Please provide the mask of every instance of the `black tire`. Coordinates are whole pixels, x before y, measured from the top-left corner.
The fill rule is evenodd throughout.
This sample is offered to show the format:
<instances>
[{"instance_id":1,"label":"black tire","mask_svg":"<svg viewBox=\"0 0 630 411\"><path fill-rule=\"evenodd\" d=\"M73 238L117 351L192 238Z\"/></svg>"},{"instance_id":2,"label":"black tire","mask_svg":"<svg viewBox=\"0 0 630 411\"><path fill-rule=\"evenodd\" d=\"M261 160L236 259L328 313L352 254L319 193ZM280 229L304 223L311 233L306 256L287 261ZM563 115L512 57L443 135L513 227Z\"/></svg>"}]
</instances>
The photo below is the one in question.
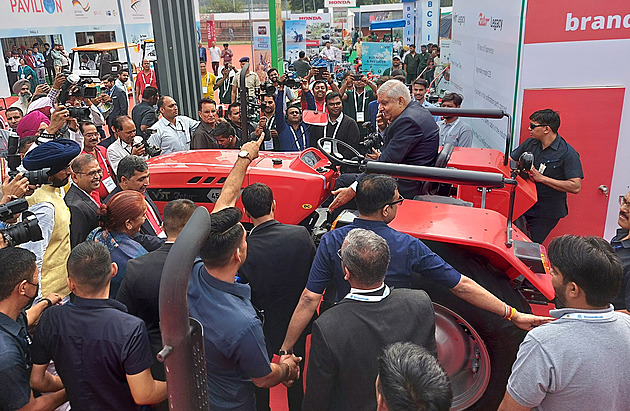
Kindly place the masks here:
<instances>
[{"instance_id":1,"label":"black tire","mask_svg":"<svg viewBox=\"0 0 630 411\"><path fill-rule=\"evenodd\" d=\"M491 364L490 379L482 398L467 409L476 410L496 410L504 395L508 378L520 344L526 333L510 322L503 319L497 315L478 308L458 298L446 288L416 275L413 280L412 288L418 288L426 291L434 302L450 309L469 323L480 336L487 349ZM505 274L489 264L485 258L473 254L455 245L430 241L424 241L435 253L439 255L461 273L472 279L503 301L522 312L531 312L530 307L520 293L513 289L508 278Z\"/></svg>"}]
</instances>

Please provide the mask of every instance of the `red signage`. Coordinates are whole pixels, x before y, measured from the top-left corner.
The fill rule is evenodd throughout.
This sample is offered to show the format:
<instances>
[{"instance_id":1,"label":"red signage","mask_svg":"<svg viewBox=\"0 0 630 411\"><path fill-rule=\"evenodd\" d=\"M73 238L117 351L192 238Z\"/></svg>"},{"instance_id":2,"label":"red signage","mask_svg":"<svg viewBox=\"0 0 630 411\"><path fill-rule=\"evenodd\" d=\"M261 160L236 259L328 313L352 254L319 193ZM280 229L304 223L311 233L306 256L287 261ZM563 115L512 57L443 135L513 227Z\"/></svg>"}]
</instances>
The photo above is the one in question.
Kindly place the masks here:
<instances>
[{"instance_id":1,"label":"red signage","mask_svg":"<svg viewBox=\"0 0 630 411\"><path fill-rule=\"evenodd\" d=\"M630 39L630 0L610 0L597 2L593 1L558 0L528 0L524 40L525 44L538 43L619 39Z\"/></svg>"},{"instance_id":2,"label":"red signage","mask_svg":"<svg viewBox=\"0 0 630 411\"><path fill-rule=\"evenodd\" d=\"M215 28L214 15L212 15L210 20L207 20L206 23L207 34L208 42L211 45L213 41L216 41L216 35Z\"/></svg>"}]
</instances>

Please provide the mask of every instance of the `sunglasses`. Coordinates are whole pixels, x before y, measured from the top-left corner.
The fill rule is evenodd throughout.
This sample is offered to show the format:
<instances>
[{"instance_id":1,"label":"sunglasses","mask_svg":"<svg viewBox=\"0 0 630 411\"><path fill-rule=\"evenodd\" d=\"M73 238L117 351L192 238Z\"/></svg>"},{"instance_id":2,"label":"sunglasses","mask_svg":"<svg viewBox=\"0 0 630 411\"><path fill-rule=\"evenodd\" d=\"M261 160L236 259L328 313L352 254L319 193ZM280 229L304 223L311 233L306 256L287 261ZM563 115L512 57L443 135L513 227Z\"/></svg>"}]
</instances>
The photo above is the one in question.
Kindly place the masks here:
<instances>
[{"instance_id":1,"label":"sunglasses","mask_svg":"<svg viewBox=\"0 0 630 411\"><path fill-rule=\"evenodd\" d=\"M540 127L549 126L545 124L535 124L530 122L529 127L529 128L533 130L534 129L538 127Z\"/></svg>"}]
</instances>

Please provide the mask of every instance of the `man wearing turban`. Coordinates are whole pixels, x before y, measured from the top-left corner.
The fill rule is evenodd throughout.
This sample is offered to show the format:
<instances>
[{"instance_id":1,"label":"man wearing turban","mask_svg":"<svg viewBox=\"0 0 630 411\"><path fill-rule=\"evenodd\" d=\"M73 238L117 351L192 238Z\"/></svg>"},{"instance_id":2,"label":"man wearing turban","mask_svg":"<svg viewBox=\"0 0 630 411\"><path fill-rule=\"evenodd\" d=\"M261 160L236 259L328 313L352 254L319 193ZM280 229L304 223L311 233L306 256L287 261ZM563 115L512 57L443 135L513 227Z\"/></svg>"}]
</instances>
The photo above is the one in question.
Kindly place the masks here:
<instances>
[{"instance_id":1,"label":"man wearing turban","mask_svg":"<svg viewBox=\"0 0 630 411\"><path fill-rule=\"evenodd\" d=\"M29 152L23 159L23 166L30 171L48 168L48 184L37 188L33 194L27 198L29 205L29 210L36 215L42 232L43 240L27 243L21 246L35 253L38 267L40 288L37 296L47 295L54 292L63 297L67 296L70 292L67 285L67 275L66 263L71 251L70 242L70 213L61 195L61 188L67 184L70 174L70 162L81 153L81 146L74 141L63 139L58 139L41 144Z\"/></svg>"}]
</instances>

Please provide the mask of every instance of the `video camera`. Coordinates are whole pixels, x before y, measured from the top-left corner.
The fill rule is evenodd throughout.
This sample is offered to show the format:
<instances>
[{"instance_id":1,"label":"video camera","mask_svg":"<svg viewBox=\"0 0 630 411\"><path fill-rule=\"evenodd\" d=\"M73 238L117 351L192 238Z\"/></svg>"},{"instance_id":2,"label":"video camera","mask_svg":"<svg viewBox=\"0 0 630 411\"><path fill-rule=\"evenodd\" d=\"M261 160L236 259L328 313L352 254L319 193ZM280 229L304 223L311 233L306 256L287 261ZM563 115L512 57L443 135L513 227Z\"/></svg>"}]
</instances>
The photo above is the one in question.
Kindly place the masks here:
<instances>
[{"instance_id":1,"label":"video camera","mask_svg":"<svg viewBox=\"0 0 630 411\"><path fill-rule=\"evenodd\" d=\"M9 246L16 246L31 241L38 241L43 239L42 233L37 218L34 213L27 211L28 207L28 201L22 198L0 205L0 220L5 221L9 220L22 212L23 221L7 228L0 229L0 232Z\"/></svg>"},{"instance_id":2,"label":"video camera","mask_svg":"<svg viewBox=\"0 0 630 411\"><path fill-rule=\"evenodd\" d=\"M60 103L65 105L70 95L91 99L96 98L97 94L97 88L89 85L93 83L91 78L84 78L67 70L61 71L65 75L66 81L62 84L58 100ZM85 112L74 111L74 114L78 114L80 116L84 116ZM78 108L77 110L87 110L87 116L89 120L89 109ZM79 118L71 113L70 116L79 119Z\"/></svg>"},{"instance_id":3,"label":"video camera","mask_svg":"<svg viewBox=\"0 0 630 411\"><path fill-rule=\"evenodd\" d=\"M293 71L294 72L289 72L285 73L286 77L284 81L280 81L279 84L281 84L286 87L293 88L297 88L301 87L301 79L298 77L297 72Z\"/></svg>"},{"instance_id":4,"label":"video camera","mask_svg":"<svg viewBox=\"0 0 630 411\"><path fill-rule=\"evenodd\" d=\"M18 151L19 145L19 136L14 132L9 132L9 136L7 148L7 160L8 174L12 181L20 172L18 168L21 164L21 157ZM25 171L24 175L28 180L30 185L42 185L49 184L48 173L51 168L44 168L39 170Z\"/></svg>"},{"instance_id":5,"label":"video camera","mask_svg":"<svg viewBox=\"0 0 630 411\"><path fill-rule=\"evenodd\" d=\"M365 149L367 153L371 153L372 149L377 150L383 146L383 142L382 138L380 134L370 122L366 122L361 126L368 130L369 134L365 137L363 141L358 144L362 145Z\"/></svg>"}]
</instances>

